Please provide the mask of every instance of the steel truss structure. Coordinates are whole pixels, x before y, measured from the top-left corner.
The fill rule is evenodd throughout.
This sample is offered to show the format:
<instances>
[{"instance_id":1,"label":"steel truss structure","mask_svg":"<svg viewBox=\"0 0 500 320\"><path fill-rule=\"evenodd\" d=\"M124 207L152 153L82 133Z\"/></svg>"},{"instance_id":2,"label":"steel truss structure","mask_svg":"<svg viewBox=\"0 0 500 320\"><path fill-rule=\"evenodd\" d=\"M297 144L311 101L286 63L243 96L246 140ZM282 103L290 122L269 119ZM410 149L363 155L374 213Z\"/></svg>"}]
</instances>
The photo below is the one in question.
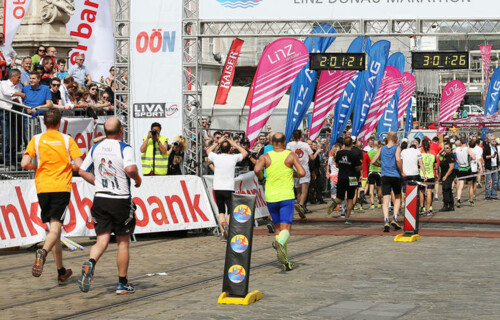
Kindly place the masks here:
<instances>
[{"instance_id":1,"label":"steel truss structure","mask_svg":"<svg viewBox=\"0 0 500 320\"><path fill-rule=\"evenodd\" d=\"M114 89L115 97L114 102L115 115L121 119L126 119L126 121L122 121L124 130L124 140L129 143L129 128L131 121L129 109L130 109L130 94L128 77L130 66L130 0L115 0L114 16L115 18L114 32L115 42L115 57L114 61L115 73Z\"/></svg>"},{"instance_id":2,"label":"steel truss structure","mask_svg":"<svg viewBox=\"0 0 500 320\"><path fill-rule=\"evenodd\" d=\"M322 24L330 24L336 28L337 33L331 35L336 37L377 36L476 36L490 37L500 35L500 19L466 19L462 20L438 19L339 20L327 21L323 20L281 21L208 21L199 19L199 0L183 0L182 40L183 48L183 76L182 80L183 110L183 134L189 142L189 147L185 154L184 174L201 174L202 148L202 139L200 130L202 81L201 77L202 53L202 38L259 37L263 38L325 36L319 33L315 35L309 34L312 29ZM130 0L115 0L115 75L128 73L130 65ZM126 117L127 121L125 128L127 134L130 121L129 87L126 79L116 77L115 88L115 106L117 115Z\"/></svg>"}]
</instances>

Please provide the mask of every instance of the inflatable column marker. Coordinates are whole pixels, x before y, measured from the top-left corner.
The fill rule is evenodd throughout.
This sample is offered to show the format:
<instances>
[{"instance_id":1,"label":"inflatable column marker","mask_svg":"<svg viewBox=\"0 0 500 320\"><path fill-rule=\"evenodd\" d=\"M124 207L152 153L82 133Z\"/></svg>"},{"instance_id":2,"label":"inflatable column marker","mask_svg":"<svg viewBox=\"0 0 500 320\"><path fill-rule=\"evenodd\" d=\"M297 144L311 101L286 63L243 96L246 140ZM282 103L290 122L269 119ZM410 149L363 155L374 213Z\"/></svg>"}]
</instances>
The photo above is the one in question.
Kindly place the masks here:
<instances>
[{"instance_id":1,"label":"inflatable column marker","mask_svg":"<svg viewBox=\"0 0 500 320\"><path fill-rule=\"evenodd\" d=\"M421 239L418 233L419 227L419 217L418 210L419 212L418 193L418 185L413 182L409 182L406 188L405 214L404 229L404 233L396 236L393 241L404 242L413 242Z\"/></svg>"}]
</instances>

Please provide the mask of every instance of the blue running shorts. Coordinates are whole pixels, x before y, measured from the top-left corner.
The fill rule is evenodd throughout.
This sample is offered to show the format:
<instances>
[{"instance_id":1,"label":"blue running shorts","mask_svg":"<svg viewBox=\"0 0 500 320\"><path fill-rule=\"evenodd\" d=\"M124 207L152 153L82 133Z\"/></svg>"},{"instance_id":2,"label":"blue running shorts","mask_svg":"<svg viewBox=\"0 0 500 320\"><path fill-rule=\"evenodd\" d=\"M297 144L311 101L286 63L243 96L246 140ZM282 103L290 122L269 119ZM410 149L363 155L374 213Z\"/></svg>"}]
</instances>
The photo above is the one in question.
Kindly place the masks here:
<instances>
[{"instance_id":1,"label":"blue running shorts","mask_svg":"<svg viewBox=\"0 0 500 320\"><path fill-rule=\"evenodd\" d=\"M272 218L273 224L277 225L281 223L289 224L291 225L293 220L294 212L294 207L295 199L287 200L277 202L272 202L274 203L267 202L268 209Z\"/></svg>"}]
</instances>

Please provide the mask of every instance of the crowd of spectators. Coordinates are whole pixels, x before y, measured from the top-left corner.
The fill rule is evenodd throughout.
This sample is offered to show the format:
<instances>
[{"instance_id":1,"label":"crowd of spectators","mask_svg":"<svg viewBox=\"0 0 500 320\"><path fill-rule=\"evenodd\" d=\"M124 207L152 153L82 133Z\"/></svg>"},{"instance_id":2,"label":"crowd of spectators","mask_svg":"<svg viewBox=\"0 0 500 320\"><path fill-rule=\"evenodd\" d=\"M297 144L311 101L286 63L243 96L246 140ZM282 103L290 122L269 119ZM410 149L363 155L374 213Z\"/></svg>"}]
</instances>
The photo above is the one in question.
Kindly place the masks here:
<instances>
[{"instance_id":1,"label":"crowd of spectators","mask_svg":"<svg viewBox=\"0 0 500 320\"><path fill-rule=\"evenodd\" d=\"M0 68L2 72L2 80L0 84L0 98L16 102L25 106L14 105L0 100L0 104L4 109L19 111L36 117L43 114L49 108L56 108L60 110L63 116L73 116L92 117L96 119L99 115L113 114L114 95L113 86L115 80L114 73L114 66L109 69L110 74L106 79L102 78L97 83L92 79L89 71L85 65L85 55L79 55L75 57L76 65L68 67L67 59L57 58L57 49L53 46L38 46L34 55L25 57L20 61L20 65L16 66L17 53L9 46L3 45L4 35L0 32ZM0 109L0 128L2 135L2 146L3 152L0 162L15 163L18 159L13 159L16 146L29 142L28 122L26 118ZM126 80L126 75L122 75L123 80Z\"/></svg>"}]
</instances>

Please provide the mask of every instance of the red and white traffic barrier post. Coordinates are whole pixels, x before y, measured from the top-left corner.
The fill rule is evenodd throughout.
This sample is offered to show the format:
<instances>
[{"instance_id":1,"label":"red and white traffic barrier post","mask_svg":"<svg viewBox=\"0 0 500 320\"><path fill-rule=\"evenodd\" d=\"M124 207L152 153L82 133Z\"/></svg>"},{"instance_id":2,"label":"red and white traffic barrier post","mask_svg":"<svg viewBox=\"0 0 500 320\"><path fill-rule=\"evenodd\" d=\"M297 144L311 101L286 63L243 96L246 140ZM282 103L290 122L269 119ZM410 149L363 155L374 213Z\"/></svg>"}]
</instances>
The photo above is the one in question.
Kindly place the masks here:
<instances>
[{"instance_id":1,"label":"red and white traffic barrier post","mask_svg":"<svg viewBox=\"0 0 500 320\"><path fill-rule=\"evenodd\" d=\"M404 229L404 233L396 236L393 241L404 242L412 242L416 241L420 239L420 235L418 234L419 228L419 216L418 187L417 183L413 182L409 182L406 188L405 214Z\"/></svg>"}]
</instances>

